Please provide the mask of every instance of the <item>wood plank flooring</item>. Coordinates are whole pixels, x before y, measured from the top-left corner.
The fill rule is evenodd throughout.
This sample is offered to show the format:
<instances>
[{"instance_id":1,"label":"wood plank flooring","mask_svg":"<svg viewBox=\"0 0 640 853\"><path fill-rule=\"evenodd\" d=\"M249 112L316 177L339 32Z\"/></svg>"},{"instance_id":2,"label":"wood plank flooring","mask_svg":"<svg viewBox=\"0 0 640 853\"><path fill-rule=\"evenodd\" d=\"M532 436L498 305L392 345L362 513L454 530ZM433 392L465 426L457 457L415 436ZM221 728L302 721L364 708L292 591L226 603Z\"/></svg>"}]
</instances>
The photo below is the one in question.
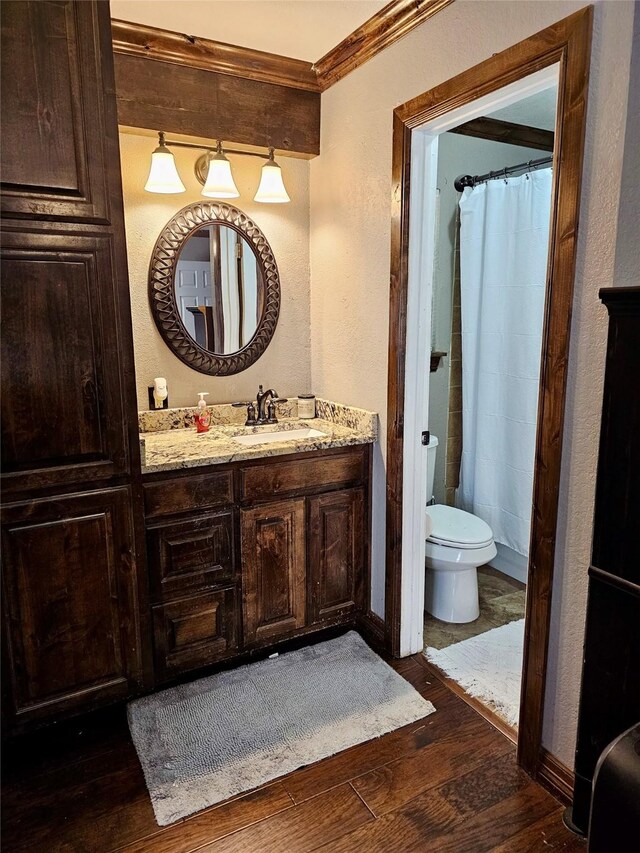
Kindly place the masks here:
<instances>
[{"instance_id":1,"label":"wood plank flooring","mask_svg":"<svg viewBox=\"0 0 640 853\"><path fill-rule=\"evenodd\" d=\"M144 853L304 853L308 851L410 853L437 851L513 853L540 851L587 851L584 843L569 833L561 823L562 805L515 766L515 747L438 679L420 655L391 664L436 707L436 713L418 722L294 772L262 788L196 814L167 828L156 824L138 760L128 732L123 710L104 712L19 739L5 747L3 781L2 838L4 851L36 851L40 853Z\"/></svg>"}]
</instances>

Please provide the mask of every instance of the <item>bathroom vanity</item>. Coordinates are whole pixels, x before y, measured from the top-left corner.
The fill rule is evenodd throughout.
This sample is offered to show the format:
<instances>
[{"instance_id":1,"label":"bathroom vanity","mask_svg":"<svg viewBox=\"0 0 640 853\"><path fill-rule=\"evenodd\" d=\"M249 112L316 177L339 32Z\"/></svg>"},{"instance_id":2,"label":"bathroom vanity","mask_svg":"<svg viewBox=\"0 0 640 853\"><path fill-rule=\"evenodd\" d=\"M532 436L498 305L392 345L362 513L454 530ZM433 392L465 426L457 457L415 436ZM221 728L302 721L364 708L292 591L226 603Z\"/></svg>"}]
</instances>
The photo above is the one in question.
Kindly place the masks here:
<instances>
[{"instance_id":1,"label":"bathroom vanity","mask_svg":"<svg viewBox=\"0 0 640 853\"><path fill-rule=\"evenodd\" d=\"M2 244L2 499L3 733L13 733L139 695L213 665L246 659L280 643L338 625L383 632L369 611L370 473L376 416L319 400L318 420L298 422L294 404L279 404L277 428L290 436L265 438L277 425L245 429L243 410L214 406L211 432L196 436L190 409L138 414L109 6L102 2L25 2L3 7L3 77L10 82L19 64L24 88L3 90L3 120L11 142L3 147ZM179 361L222 397L217 378L245 371L270 347L280 347L290 361L290 343L283 334L273 343L282 297L277 262L265 234L241 209L208 199L189 203L166 224L150 260L148 287L151 314L167 349L157 368ZM196 298L187 255L208 248L210 277L204 304ZM25 53L34 31L52 34ZM282 375L272 370L266 378L280 386ZM42 115L56 115L44 133ZM220 258L224 248L226 278L222 280Z\"/></svg>"},{"instance_id":2,"label":"bathroom vanity","mask_svg":"<svg viewBox=\"0 0 640 853\"><path fill-rule=\"evenodd\" d=\"M331 626L355 624L369 597L369 494L371 442L375 440L375 416L363 412L366 423L355 429L325 420L299 421L290 418L272 427L245 428L239 425L213 425L209 434L197 436L192 427L143 433L143 490L153 634L155 682L162 683L188 671ZM140 419L148 423L154 413L147 413ZM306 431L320 435L296 437Z\"/></svg>"}]
</instances>

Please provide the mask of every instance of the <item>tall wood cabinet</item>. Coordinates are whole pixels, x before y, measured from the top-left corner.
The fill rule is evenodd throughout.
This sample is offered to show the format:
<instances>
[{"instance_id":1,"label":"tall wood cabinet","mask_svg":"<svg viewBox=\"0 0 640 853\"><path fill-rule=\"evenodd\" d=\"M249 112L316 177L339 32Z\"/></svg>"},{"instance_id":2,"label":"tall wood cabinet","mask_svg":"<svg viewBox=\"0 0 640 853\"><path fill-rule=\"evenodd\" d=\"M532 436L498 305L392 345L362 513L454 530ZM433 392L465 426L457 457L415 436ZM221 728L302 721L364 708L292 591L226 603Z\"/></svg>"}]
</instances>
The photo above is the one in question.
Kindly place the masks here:
<instances>
[{"instance_id":1,"label":"tall wood cabinet","mask_svg":"<svg viewBox=\"0 0 640 853\"><path fill-rule=\"evenodd\" d=\"M86 708L132 693L143 683L146 659L140 624L146 598L136 545L143 524L137 510L140 486L131 476L138 466L137 418L109 9L108 2L61 0L6 0L2 5L2 223L1 337L2 377L2 558L5 713L11 726Z\"/></svg>"},{"instance_id":2,"label":"tall wood cabinet","mask_svg":"<svg viewBox=\"0 0 640 853\"><path fill-rule=\"evenodd\" d=\"M581 693L575 767L576 776L572 820L585 833L588 827L592 781L599 755L612 740L640 720L640 563L637 539L640 528L640 287L603 289L600 294L609 312L609 330L596 492L592 561L589 571L589 584Z\"/></svg>"}]
</instances>

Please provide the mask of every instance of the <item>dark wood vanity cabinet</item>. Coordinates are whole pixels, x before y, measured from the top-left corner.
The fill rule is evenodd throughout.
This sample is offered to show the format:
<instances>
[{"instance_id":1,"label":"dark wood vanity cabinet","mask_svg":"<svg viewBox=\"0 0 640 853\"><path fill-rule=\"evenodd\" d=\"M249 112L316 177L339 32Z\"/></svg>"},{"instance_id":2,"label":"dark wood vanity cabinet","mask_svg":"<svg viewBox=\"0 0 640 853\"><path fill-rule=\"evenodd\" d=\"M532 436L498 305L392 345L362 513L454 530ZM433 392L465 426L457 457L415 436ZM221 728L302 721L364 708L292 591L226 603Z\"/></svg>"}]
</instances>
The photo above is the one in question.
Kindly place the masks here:
<instances>
[{"instance_id":1,"label":"dark wood vanity cabinet","mask_svg":"<svg viewBox=\"0 0 640 853\"><path fill-rule=\"evenodd\" d=\"M164 480L155 475L144 486L147 521L147 547L154 628L155 672L157 682L170 680L179 674L330 626L352 624L362 611L367 589L369 543L368 496L371 449L366 445L307 454L217 466L204 472L190 471Z\"/></svg>"},{"instance_id":2,"label":"dark wood vanity cabinet","mask_svg":"<svg viewBox=\"0 0 640 853\"><path fill-rule=\"evenodd\" d=\"M89 0L6 0L2 4L2 164L1 231L2 509L2 561L5 730L97 706L138 692L151 672L145 573L140 571L139 543L144 529L136 472L139 468L137 411L109 8L108 3Z\"/></svg>"}]
</instances>

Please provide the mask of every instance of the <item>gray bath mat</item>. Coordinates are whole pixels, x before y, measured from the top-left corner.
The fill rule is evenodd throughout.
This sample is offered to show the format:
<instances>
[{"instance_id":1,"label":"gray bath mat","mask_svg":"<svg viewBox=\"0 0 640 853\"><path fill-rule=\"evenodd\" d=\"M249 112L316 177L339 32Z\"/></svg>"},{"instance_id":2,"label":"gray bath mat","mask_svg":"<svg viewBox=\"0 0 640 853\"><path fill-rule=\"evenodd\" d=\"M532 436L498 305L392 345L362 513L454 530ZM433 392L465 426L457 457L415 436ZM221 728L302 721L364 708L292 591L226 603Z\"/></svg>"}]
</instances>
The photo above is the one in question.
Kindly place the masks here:
<instances>
[{"instance_id":1,"label":"gray bath mat","mask_svg":"<svg viewBox=\"0 0 640 853\"><path fill-rule=\"evenodd\" d=\"M372 739L431 714L436 709L372 651L354 631L342 637L179 686L130 703L128 707L129 726L142 766L158 824L165 825L359 743Z\"/></svg>"}]
</instances>

